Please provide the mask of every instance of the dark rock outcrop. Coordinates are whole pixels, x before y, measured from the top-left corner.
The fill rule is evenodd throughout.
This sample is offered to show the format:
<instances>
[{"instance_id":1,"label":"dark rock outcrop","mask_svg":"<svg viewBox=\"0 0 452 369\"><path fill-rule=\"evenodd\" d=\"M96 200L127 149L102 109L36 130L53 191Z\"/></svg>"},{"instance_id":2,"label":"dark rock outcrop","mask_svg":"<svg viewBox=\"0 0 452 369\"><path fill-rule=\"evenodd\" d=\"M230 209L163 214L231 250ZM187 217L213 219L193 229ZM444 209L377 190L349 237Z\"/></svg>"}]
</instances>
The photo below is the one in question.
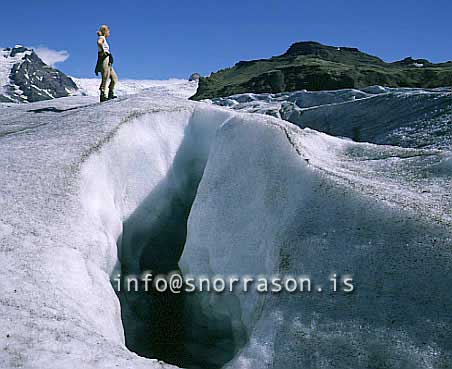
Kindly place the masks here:
<instances>
[{"instance_id":1,"label":"dark rock outcrop","mask_svg":"<svg viewBox=\"0 0 452 369\"><path fill-rule=\"evenodd\" d=\"M194 73L189 77L189 81L199 81L199 80L201 77L202 76L198 73Z\"/></svg>"}]
</instances>

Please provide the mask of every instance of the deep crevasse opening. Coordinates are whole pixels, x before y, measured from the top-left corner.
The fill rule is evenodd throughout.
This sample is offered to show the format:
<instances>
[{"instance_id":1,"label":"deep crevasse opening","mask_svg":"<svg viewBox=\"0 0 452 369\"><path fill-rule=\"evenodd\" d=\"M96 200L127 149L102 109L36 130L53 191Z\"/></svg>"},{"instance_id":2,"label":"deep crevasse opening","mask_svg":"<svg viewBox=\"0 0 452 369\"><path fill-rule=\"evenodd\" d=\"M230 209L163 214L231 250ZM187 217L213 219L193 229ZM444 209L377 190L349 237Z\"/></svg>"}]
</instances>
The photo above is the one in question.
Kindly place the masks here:
<instances>
[{"instance_id":1,"label":"deep crevasse opening","mask_svg":"<svg viewBox=\"0 0 452 369\"><path fill-rule=\"evenodd\" d=\"M104 254L106 258L106 269L110 271L113 285L117 290L117 280L113 281L120 273L123 287L126 276L139 276L144 272L167 273L178 269L178 264L186 239L187 221L192 204L208 158L209 151L217 128L231 116L226 112L199 108L173 112L160 112L143 115L122 126L113 138L84 164L82 175L82 200L87 214L108 240ZM231 324L228 314L197 310L196 295L190 296L147 292L143 290L126 292L124 288L117 293L121 302L121 314L126 346L141 356L160 359L179 366L194 368L219 368L233 357L238 348L246 342L246 335L243 329Z\"/></svg>"}]
</instances>

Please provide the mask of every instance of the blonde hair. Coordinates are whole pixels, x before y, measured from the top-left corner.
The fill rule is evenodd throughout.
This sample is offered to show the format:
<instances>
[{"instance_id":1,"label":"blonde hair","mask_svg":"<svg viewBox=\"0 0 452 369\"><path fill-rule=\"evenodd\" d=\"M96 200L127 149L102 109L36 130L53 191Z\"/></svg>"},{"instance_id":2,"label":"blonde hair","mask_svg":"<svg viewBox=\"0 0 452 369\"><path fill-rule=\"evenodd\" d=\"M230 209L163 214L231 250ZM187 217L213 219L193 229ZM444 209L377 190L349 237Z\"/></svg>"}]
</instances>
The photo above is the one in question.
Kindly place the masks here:
<instances>
[{"instance_id":1,"label":"blonde hair","mask_svg":"<svg viewBox=\"0 0 452 369\"><path fill-rule=\"evenodd\" d=\"M109 28L107 25L102 25L97 32L97 35L100 36L105 36L106 31L110 29Z\"/></svg>"}]
</instances>

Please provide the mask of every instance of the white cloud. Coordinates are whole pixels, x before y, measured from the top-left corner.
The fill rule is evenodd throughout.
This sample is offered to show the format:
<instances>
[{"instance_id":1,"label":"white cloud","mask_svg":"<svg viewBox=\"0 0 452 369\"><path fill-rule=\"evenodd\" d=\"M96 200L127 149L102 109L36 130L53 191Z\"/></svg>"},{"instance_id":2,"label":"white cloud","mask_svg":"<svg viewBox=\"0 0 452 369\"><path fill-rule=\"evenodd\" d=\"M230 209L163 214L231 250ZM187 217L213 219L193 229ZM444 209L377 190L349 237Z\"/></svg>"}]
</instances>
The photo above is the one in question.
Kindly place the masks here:
<instances>
[{"instance_id":1,"label":"white cloud","mask_svg":"<svg viewBox=\"0 0 452 369\"><path fill-rule=\"evenodd\" d=\"M70 55L69 54L66 50L53 50L46 47L36 47L38 48L34 48L34 50L39 57L43 60L43 62L53 67L56 63L60 63L63 62L68 59Z\"/></svg>"}]
</instances>

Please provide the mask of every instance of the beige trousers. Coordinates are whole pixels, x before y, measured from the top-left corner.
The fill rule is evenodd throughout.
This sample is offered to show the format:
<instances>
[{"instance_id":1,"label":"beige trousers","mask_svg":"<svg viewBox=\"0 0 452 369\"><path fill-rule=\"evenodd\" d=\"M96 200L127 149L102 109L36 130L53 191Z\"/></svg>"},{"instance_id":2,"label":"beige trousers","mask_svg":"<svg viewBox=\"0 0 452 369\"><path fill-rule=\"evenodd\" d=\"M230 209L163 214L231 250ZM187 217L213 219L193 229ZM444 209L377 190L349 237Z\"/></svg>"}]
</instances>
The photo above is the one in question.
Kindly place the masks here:
<instances>
[{"instance_id":1,"label":"beige trousers","mask_svg":"<svg viewBox=\"0 0 452 369\"><path fill-rule=\"evenodd\" d=\"M108 86L109 91L109 95L113 95L114 88L117 82L118 82L118 78L114 69L112 65L109 65L109 57L107 57L103 60L101 72L102 74L102 78L100 86L100 90L102 95L106 95L106 87L108 80L110 80L109 87Z\"/></svg>"}]
</instances>

